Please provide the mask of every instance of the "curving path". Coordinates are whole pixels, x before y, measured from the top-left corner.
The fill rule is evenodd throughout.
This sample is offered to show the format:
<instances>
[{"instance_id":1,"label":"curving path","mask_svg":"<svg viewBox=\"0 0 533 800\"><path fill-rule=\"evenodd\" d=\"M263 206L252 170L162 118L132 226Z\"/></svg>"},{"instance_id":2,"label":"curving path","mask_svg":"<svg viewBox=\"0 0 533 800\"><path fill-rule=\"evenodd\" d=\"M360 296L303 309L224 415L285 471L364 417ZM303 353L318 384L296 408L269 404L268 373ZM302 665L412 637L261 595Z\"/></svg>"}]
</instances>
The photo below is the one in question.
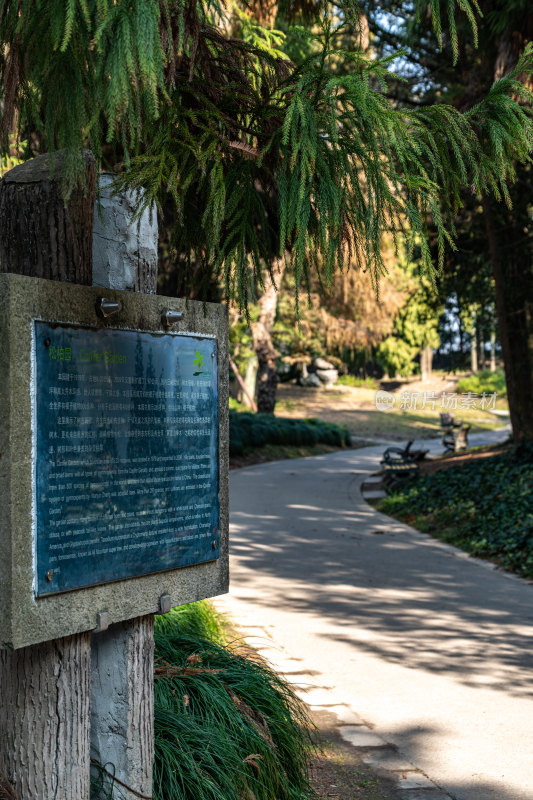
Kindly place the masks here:
<instances>
[{"instance_id":1,"label":"curving path","mask_svg":"<svg viewBox=\"0 0 533 800\"><path fill-rule=\"evenodd\" d=\"M309 700L323 706L347 703L374 732L393 745L439 788L413 788L398 796L422 800L452 796L458 800L533 800L533 586L383 516L366 504L360 493L361 482L377 468L384 445L295 461L274 462L231 473L231 593L217 603L233 614L236 623L271 648L271 660L296 683L301 675L315 686Z\"/></svg>"}]
</instances>

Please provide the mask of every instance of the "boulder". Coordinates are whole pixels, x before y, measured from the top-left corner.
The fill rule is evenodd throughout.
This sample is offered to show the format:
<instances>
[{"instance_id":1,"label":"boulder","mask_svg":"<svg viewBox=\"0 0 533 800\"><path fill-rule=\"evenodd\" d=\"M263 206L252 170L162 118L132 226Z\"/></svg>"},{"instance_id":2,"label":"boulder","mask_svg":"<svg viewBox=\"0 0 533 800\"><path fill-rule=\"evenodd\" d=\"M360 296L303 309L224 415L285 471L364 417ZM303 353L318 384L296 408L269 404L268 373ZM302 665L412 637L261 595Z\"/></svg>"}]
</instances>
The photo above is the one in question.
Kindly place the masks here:
<instances>
[{"instance_id":1,"label":"boulder","mask_svg":"<svg viewBox=\"0 0 533 800\"><path fill-rule=\"evenodd\" d=\"M306 376L307 377L301 376L299 380L300 385L306 387L320 387L323 385L317 374L313 373Z\"/></svg>"},{"instance_id":2,"label":"boulder","mask_svg":"<svg viewBox=\"0 0 533 800\"><path fill-rule=\"evenodd\" d=\"M319 357L314 359L311 363L310 370L312 371L321 370L325 370L334 369L335 365L325 359Z\"/></svg>"},{"instance_id":3,"label":"boulder","mask_svg":"<svg viewBox=\"0 0 533 800\"><path fill-rule=\"evenodd\" d=\"M331 386L337 381L338 377L338 372L335 368L327 369L321 369L323 368L315 370L317 371L313 374L318 377L321 383L327 386Z\"/></svg>"}]
</instances>

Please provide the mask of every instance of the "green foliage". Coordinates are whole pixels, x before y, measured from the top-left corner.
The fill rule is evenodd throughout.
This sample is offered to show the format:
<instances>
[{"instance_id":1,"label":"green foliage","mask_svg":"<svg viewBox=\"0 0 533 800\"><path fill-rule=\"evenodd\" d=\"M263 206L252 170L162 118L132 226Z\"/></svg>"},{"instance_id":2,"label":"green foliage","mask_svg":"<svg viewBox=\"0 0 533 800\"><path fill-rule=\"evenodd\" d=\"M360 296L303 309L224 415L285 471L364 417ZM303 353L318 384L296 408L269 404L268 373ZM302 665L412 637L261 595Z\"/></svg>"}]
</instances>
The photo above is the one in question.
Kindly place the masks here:
<instances>
[{"instance_id":1,"label":"green foliage","mask_svg":"<svg viewBox=\"0 0 533 800\"><path fill-rule=\"evenodd\" d=\"M394 336L390 336L380 343L376 353L376 359L378 363L387 374L393 377L397 375L407 377L414 373L414 365L413 361L419 349L414 347L404 340Z\"/></svg>"},{"instance_id":2,"label":"green foliage","mask_svg":"<svg viewBox=\"0 0 533 800\"><path fill-rule=\"evenodd\" d=\"M360 389L362 387L374 390L379 389L379 384L374 379L369 377L365 378L358 377L351 374L340 375L336 383L338 384Z\"/></svg>"},{"instance_id":3,"label":"green foliage","mask_svg":"<svg viewBox=\"0 0 533 800\"><path fill-rule=\"evenodd\" d=\"M230 456L240 456L248 449L259 448L269 444L311 446L320 443L327 444L338 447L350 446L351 440L348 430L333 423L324 422L316 419L307 419L303 420L278 417L268 414L239 413L230 410Z\"/></svg>"},{"instance_id":4,"label":"green foliage","mask_svg":"<svg viewBox=\"0 0 533 800\"><path fill-rule=\"evenodd\" d=\"M438 331L440 308L440 302L434 283L425 275L420 275L420 266L416 261L406 262L403 255L403 264L407 281L410 285L410 291L394 319L393 335L381 342L377 350L376 358L381 367L390 375L399 375L406 377L412 374L415 370L414 358L426 346L437 348L440 342Z\"/></svg>"},{"instance_id":5,"label":"green foliage","mask_svg":"<svg viewBox=\"0 0 533 800\"><path fill-rule=\"evenodd\" d=\"M253 346L253 341L249 324L245 317L239 316L230 320L229 335L229 345L231 355L241 375L244 374L248 363L251 358L255 357L255 352ZM250 321L257 318L257 309L254 305L248 308Z\"/></svg>"},{"instance_id":6,"label":"green foliage","mask_svg":"<svg viewBox=\"0 0 533 800\"><path fill-rule=\"evenodd\" d=\"M19 127L35 131L44 138L44 150L67 148L68 180L71 184L80 175L82 166L81 152L86 143L100 156L104 143L119 142L122 146L135 148L140 142L146 120L156 118L164 91L164 58L160 30L161 22L160 12L168 3L155 0L55 0L36 3L32 0L1 0L0 5L0 39L4 55L0 61L0 76L4 94L4 105L1 132L5 147L15 110L19 112Z\"/></svg>"},{"instance_id":7,"label":"green foliage","mask_svg":"<svg viewBox=\"0 0 533 800\"><path fill-rule=\"evenodd\" d=\"M229 406L230 410L237 411L246 411L247 409L244 405L244 404L240 402L235 398L230 396L229 399Z\"/></svg>"},{"instance_id":8,"label":"green foliage","mask_svg":"<svg viewBox=\"0 0 533 800\"><path fill-rule=\"evenodd\" d=\"M221 268L228 290L233 289L240 303L247 303L255 281L261 284L261 264L288 249L297 289L313 265L327 286L335 269L346 259L369 266L376 281L384 271L381 249L381 232L391 224L406 228L410 248L419 245L422 270L431 267L430 249L427 243L426 218L431 215L436 224L440 261L443 257L445 243L452 241L445 217L460 201L460 187L466 183L479 192L491 190L498 196L507 195L505 181L514 175L509 158L526 158L531 146L530 111L517 101L530 95L516 79L517 72L495 84L487 98L464 116L444 104L413 112L394 108L376 86L387 87L389 60L370 61L355 53L343 55L352 60L355 72L337 77L328 72L328 61L335 53L335 38L339 31L324 23L321 53L287 75L287 61L270 75L270 83L247 88L243 108L239 110L233 84L221 88L217 109L205 96L206 79L199 73L197 82L177 87L172 104L164 108L145 155L135 160L121 184L147 187L146 203L159 200L170 185L182 224L176 248L186 250L184 236L207 244L206 259L216 271ZM527 52L518 68L528 73L532 68L532 51Z\"/></svg>"},{"instance_id":9,"label":"green foliage","mask_svg":"<svg viewBox=\"0 0 533 800\"><path fill-rule=\"evenodd\" d=\"M430 0L429 4L424 0L416 0L416 5L419 16L430 11L434 30L440 43L442 40L443 32L442 17L446 16L446 20L450 36L454 59L454 63L456 63L459 55L459 45L457 32L456 15L456 4L453 2L446 2L441 4L441 0ZM457 6L459 10L465 14L470 25L474 38L474 43L477 48L478 41L477 16L481 17L482 15L480 7L477 1L469 2L469 0L457 0ZM442 9L442 5L445 5L445 10Z\"/></svg>"},{"instance_id":10,"label":"green foliage","mask_svg":"<svg viewBox=\"0 0 533 800\"><path fill-rule=\"evenodd\" d=\"M228 626L225 618L214 606L209 600L203 600L173 608L168 614L156 616L155 621L157 634L164 635L166 631L173 632L177 627L182 635L206 639L221 645L226 644L228 639Z\"/></svg>"},{"instance_id":11,"label":"green foliage","mask_svg":"<svg viewBox=\"0 0 533 800\"><path fill-rule=\"evenodd\" d=\"M449 214L461 203L461 187L509 198L506 182L514 178L514 159L527 160L532 147L530 94L517 77L533 73L533 49L527 48L514 72L496 83L484 100L464 115L445 104L413 110L395 107L386 95L387 87L397 80L390 70L391 58L373 59L355 50L342 50L347 32L358 28L358 4L346 0L339 6L321 2L307 8L315 24L310 37L309 57L297 66L283 56L283 33L263 29L235 7L226 8L216 0L91 0L54 0L36 5L34 0L0 0L0 78L3 90L3 133L5 142L16 110L21 129L37 133L46 149L67 148L69 186L81 172L81 149L87 142L100 156L105 142L124 154L124 173L118 178L117 189L145 187L144 204L173 202L175 219L173 246L199 264L205 272L223 275L227 292L245 306L261 281L261 266L286 250L294 271L296 292L315 266L324 285L329 285L334 271L347 261L370 268L375 287L385 268L381 252L381 232L405 228L410 245L421 247L421 269L431 268L431 253L426 237L429 216L436 226L439 265L454 233ZM474 27L475 2L450 0L445 7L453 42L456 7L466 14ZM442 13L439 0L431 0L434 27L439 35ZM348 65L346 71L338 75L339 58Z\"/></svg>"},{"instance_id":12,"label":"green foliage","mask_svg":"<svg viewBox=\"0 0 533 800\"><path fill-rule=\"evenodd\" d=\"M431 290L423 285L407 299L394 322L395 331L398 337L417 351L426 346L438 347L440 342L438 332L438 313L430 301Z\"/></svg>"},{"instance_id":13,"label":"green foliage","mask_svg":"<svg viewBox=\"0 0 533 800\"><path fill-rule=\"evenodd\" d=\"M381 502L380 508L383 512L407 521L415 519L418 526L421 522L426 530L478 556L495 560L506 568L526 577L533 578L533 447L522 451L485 459L420 477L404 488L395 492Z\"/></svg>"},{"instance_id":14,"label":"green foliage","mask_svg":"<svg viewBox=\"0 0 533 800\"><path fill-rule=\"evenodd\" d=\"M504 370L500 368L494 372L487 370L481 371L467 378L463 378L457 382L457 391L461 393L467 393L469 392L480 395L484 393L489 394L497 393L500 397L505 397L507 393Z\"/></svg>"},{"instance_id":15,"label":"green foliage","mask_svg":"<svg viewBox=\"0 0 533 800\"><path fill-rule=\"evenodd\" d=\"M311 800L312 793L307 776L307 760L311 744L310 725L304 707L285 682L258 660L244 657L228 646L221 646L216 621L206 623L206 612L202 609L197 619L196 603L156 619L155 736L154 793L155 800L242 800L249 797L258 800Z\"/></svg>"}]
</instances>

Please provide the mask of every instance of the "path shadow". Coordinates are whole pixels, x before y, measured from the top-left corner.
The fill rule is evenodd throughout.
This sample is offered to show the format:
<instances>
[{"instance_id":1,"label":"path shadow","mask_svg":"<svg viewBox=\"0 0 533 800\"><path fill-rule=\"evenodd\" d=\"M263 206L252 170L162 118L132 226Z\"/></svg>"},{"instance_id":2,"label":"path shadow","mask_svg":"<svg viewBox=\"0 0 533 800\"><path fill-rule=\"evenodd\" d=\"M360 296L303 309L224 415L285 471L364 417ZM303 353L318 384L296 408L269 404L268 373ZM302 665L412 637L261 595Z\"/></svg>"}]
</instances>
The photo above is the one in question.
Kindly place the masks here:
<instances>
[{"instance_id":1,"label":"path shadow","mask_svg":"<svg viewBox=\"0 0 533 800\"><path fill-rule=\"evenodd\" d=\"M361 454L355 469L348 458L312 459L313 464L266 465L242 471L231 479L239 510L232 513L231 549L238 596L254 597L254 603L288 609L301 614L319 615L331 624L323 637L349 643L390 662L436 674L449 674L465 686L501 690L518 697L533 697L533 586L483 567L428 538L416 534L372 509L360 496L359 487L374 456Z\"/></svg>"}]
</instances>

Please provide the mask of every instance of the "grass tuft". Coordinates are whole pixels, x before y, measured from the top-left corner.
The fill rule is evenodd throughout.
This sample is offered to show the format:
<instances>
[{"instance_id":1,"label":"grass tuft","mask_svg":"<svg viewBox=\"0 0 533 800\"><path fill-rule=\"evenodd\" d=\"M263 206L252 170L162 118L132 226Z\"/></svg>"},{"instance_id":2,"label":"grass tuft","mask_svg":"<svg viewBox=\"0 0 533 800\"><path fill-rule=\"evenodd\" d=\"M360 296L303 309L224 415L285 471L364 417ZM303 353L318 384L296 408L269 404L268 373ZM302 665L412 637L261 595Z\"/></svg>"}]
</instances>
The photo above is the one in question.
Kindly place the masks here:
<instances>
[{"instance_id":1,"label":"grass tuft","mask_svg":"<svg viewBox=\"0 0 533 800\"><path fill-rule=\"evenodd\" d=\"M166 800L311 800L313 793L309 783L307 767L311 744L311 726L303 705L286 683L261 662L242 655L227 643L229 635L220 617L208 603L196 603L178 608L156 621L155 720L156 751L154 773L154 799Z\"/></svg>"}]
</instances>

